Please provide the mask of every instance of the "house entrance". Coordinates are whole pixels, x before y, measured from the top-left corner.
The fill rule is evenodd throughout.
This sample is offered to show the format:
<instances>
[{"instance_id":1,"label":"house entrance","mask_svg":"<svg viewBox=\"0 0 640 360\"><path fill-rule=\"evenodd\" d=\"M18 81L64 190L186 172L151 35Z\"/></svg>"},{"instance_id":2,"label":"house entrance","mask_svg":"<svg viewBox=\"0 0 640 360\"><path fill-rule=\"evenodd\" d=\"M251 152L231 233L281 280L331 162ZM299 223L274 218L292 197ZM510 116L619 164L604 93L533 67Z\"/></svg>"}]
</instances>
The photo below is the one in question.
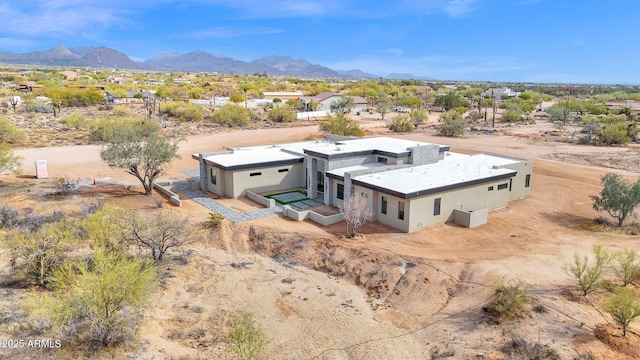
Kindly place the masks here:
<instances>
[{"instance_id":1,"label":"house entrance","mask_svg":"<svg viewBox=\"0 0 640 360\"><path fill-rule=\"evenodd\" d=\"M320 194L324 194L324 173L320 171L317 171L317 176L316 180L317 186L317 192Z\"/></svg>"}]
</instances>

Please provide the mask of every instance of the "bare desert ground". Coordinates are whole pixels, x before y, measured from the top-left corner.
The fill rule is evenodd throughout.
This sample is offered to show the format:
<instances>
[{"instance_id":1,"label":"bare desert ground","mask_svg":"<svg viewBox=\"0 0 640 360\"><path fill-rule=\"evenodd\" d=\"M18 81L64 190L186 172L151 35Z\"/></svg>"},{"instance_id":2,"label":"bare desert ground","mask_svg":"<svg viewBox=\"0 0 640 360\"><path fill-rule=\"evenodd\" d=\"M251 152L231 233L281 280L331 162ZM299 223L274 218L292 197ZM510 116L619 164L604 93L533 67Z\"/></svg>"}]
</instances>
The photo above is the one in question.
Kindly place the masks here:
<instances>
[{"instance_id":1,"label":"bare desert ground","mask_svg":"<svg viewBox=\"0 0 640 360\"><path fill-rule=\"evenodd\" d=\"M555 349L563 360L590 350L598 359L640 359L640 321L632 324L630 336L623 340L611 319L599 309L601 291L583 298L575 293L575 283L563 269L575 253L588 254L595 243L616 250L627 248L640 251L639 236L609 231L592 223L600 215L592 210L589 196L600 191L600 176L612 170L634 179L640 174L640 158L637 148L580 146L557 140L551 133L556 127L545 122L473 132L459 138L438 137L429 124L411 134L391 134L374 115L358 117L369 135L386 135L450 145L455 152L488 152L535 160L531 195L490 214L488 224L472 229L444 223L409 235L375 223L366 224L358 238L344 239L345 224L322 227L310 222L297 222L276 216L234 225L225 223L221 231L202 230L202 237L188 248L173 253L160 268L162 285L145 310L135 343L101 356L107 358L164 359L228 359L223 339L231 317L240 311L250 311L269 338L268 352L271 359L504 359L503 349L514 336L521 336L531 343L541 343ZM111 169L99 159L99 145L72 145L17 150L24 159L24 176L5 175L0 176L0 202L41 211L75 206L84 199L101 195L106 202L158 212L155 200L122 185L136 185L134 178L117 169ZM182 171L198 167L191 154L237 146L298 141L311 134L321 137L316 125L219 131L190 135L179 151L182 157L162 179L173 180L186 178ZM497 284L523 281L529 288L534 303L545 309L517 320L497 321L482 311ZM47 159L50 176L80 178L87 186L65 201L42 201L42 195L51 189L51 180L34 180L33 161ZM0 319L11 319L27 289L6 287L2 291ZM56 358L78 358L77 354L64 347L28 354L0 348L1 358L51 357ZM190 216L195 228L207 220L208 211L187 199L182 208L164 204L164 208ZM250 210L259 206L245 199L221 200L238 209ZM10 322L0 322L0 340L15 337ZM5 258L0 261L0 277L7 277L11 270Z\"/></svg>"}]
</instances>

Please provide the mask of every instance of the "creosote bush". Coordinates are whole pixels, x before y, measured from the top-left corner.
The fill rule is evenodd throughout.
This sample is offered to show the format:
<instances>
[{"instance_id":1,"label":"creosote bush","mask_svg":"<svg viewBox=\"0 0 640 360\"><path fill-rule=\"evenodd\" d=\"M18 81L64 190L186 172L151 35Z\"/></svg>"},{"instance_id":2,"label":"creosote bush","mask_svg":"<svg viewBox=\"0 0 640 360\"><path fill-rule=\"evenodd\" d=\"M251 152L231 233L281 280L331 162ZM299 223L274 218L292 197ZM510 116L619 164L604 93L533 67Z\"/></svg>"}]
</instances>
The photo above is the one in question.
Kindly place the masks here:
<instances>
[{"instance_id":1,"label":"creosote bush","mask_svg":"<svg viewBox=\"0 0 640 360\"><path fill-rule=\"evenodd\" d=\"M388 128L395 132L410 132L414 130L414 125L412 120L409 115L400 114L393 118L390 123Z\"/></svg>"},{"instance_id":2,"label":"creosote bush","mask_svg":"<svg viewBox=\"0 0 640 360\"><path fill-rule=\"evenodd\" d=\"M508 360L552 360L560 360L561 358L555 350L546 345L538 343L531 343L522 337L520 336L513 336L510 342L502 349L507 355Z\"/></svg>"},{"instance_id":3,"label":"creosote bush","mask_svg":"<svg viewBox=\"0 0 640 360\"><path fill-rule=\"evenodd\" d=\"M503 319L508 319L522 317L529 312L529 299L528 290L522 282L519 282L513 285L499 285L495 290L494 295L487 306L486 311L493 316Z\"/></svg>"},{"instance_id":4,"label":"creosote bush","mask_svg":"<svg viewBox=\"0 0 640 360\"><path fill-rule=\"evenodd\" d=\"M234 359L241 360L256 360L265 359L265 352L268 340L262 329L256 325L252 314L248 313L241 313L233 319L230 331L227 334L227 341L229 345L229 349Z\"/></svg>"}]
</instances>

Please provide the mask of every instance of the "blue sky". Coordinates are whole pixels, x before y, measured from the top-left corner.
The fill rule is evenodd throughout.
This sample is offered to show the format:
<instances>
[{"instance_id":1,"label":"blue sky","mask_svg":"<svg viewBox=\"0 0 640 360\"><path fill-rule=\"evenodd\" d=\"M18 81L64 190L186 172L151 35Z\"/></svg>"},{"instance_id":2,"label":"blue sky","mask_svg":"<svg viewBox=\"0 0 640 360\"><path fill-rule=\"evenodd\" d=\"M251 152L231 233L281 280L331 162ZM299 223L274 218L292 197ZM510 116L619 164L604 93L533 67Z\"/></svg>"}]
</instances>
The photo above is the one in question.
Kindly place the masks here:
<instances>
[{"instance_id":1,"label":"blue sky","mask_svg":"<svg viewBox=\"0 0 640 360\"><path fill-rule=\"evenodd\" d=\"M640 21L640 0L404 0L387 1L367 0L123 0L22 0L0 2L0 51L24 52L51 48L63 44L68 47L85 46L106 46L123 52L136 61L166 53L199 50L247 61L270 55L286 55L341 70L359 69L380 76L392 73L407 73L443 80L640 84L640 40L638 28Z\"/></svg>"}]
</instances>

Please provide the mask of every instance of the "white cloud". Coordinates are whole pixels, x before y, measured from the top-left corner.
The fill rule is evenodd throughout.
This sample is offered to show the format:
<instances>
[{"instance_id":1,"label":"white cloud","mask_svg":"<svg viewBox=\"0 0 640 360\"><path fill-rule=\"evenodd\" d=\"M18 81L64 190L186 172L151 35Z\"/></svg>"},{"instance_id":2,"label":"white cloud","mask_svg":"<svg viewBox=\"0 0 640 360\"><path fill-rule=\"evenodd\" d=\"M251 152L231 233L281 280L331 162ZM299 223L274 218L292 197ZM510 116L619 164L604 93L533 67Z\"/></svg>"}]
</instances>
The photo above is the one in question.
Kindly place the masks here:
<instances>
[{"instance_id":1,"label":"white cloud","mask_svg":"<svg viewBox=\"0 0 640 360\"><path fill-rule=\"evenodd\" d=\"M460 17L468 15L475 9L474 6L477 0L426 0L420 1L406 0L400 3L399 9L405 8L412 12L418 11L426 14L445 13L451 17Z\"/></svg>"},{"instance_id":2,"label":"white cloud","mask_svg":"<svg viewBox=\"0 0 640 360\"><path fill-rule=\"evenodd\" d=\"M457 17L468 14L473 10L472 6L475 0L451 0L446 3L444 7L444 12L453 17Z\"/></svg>"}]
</instances>

